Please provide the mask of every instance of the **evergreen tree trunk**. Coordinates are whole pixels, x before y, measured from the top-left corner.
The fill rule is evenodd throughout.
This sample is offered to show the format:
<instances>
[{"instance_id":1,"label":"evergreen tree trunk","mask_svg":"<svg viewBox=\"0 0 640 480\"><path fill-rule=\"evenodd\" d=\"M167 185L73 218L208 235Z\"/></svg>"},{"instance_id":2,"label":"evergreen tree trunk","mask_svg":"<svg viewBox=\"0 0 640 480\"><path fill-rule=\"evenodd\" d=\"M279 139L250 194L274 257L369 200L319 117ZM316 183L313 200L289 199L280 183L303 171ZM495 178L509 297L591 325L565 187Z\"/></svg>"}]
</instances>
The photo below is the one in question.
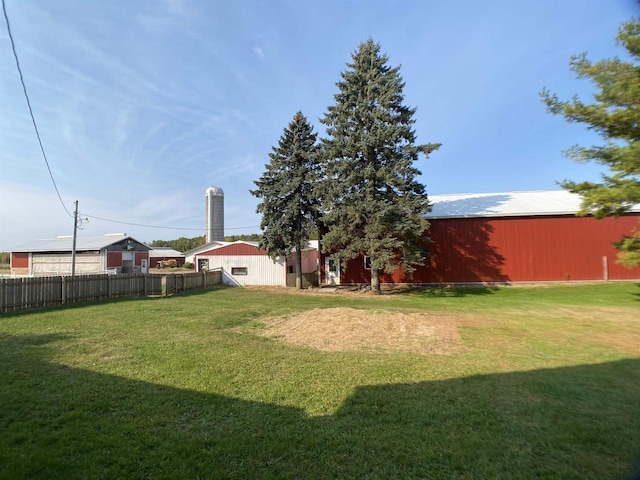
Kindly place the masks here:
<instances>
[{"instance_id":1,"label":"evergreen tree trunk","mask_svg":"<svg viewBox=\"0 0 640 480\"><path fill-rule=\"evenodd\" d=\"M296 253L296 287L297 289L301 289L303 288L302 277L302 252L300 246L298 246Z\"/></svg>"},{"instance_id":2,"label":"evergreen tree trunk","mask_svg":"<svg viewBox=\"0 0 640 480\"><path fill-rule=\"evenodd\" d=\"M371 286L372 292L376 294L380 294L381 290L380 287L379 270L372 268L371 271Z\"/></svg>"}]
</instances>

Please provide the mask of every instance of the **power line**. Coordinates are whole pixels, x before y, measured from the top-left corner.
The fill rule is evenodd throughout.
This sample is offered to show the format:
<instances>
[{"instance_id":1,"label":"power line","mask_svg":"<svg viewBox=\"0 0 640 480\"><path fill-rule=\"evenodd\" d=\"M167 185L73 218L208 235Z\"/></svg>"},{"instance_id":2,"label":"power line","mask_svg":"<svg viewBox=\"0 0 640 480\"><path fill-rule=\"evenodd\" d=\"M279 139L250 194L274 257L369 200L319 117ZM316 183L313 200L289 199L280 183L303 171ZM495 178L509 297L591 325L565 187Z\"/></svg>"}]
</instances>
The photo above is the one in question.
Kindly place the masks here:
<instances>
[{"instance_id":1,"label":"power line","mask_svg":"<svg viewBox=\"0 0 640 480\"><path fill-rule=\"evenodd\" d=\"M66 212L71 218L73 216L66 207L63 201L54 178L41 140L28 95L14 42L6 9L5 0L2 0L3 11L6 22L8 34L10 39L12 50L16 61L17 69L19 73L21 83L32 121L38 141L45 162L54 187L61 204Z\"/></svg>"},{"instance_id":2,"label":"power line","mask_svg":"<svg viewBox=\"0 0 640 480\"><path fill-rule=\"evenodd\" d=\"M144 224L128 222L104 218L96 216L83 213L82 216L86 218L90 218L103 221L120 224L134 226L150 228L163 229L177 230L200 231L204 231L206 228L190 228L167 226L163 226ZM261 228L258 226L247 226L245 227L225 227L225 230L239 230L253 228Z\"/></svg>"},{"instance_id":3,"label":"power line","mask_svg":"<svg viewBox=\"0 0 640 480\"><path fill-rule=\"evenodd\" d=\"M11 45L24 94L40 148L48 171L54 187L60 202L65 211L70 217L74 217L65 206L51 170L43 145L33 112L27 91L14 42L7 13L5 0L2 0L3 11L7 27L7 31L11 42ZM177 230L200 231L205 230L202 228L188 228L150 225L114 220L86 214L82 214L87 218L91 218L108 222L141 227L163 229ZM225 230L239 230L253 228L259 228L259 226L248 226L246 227L229 227Z\"/></svg>"}]
</instances>

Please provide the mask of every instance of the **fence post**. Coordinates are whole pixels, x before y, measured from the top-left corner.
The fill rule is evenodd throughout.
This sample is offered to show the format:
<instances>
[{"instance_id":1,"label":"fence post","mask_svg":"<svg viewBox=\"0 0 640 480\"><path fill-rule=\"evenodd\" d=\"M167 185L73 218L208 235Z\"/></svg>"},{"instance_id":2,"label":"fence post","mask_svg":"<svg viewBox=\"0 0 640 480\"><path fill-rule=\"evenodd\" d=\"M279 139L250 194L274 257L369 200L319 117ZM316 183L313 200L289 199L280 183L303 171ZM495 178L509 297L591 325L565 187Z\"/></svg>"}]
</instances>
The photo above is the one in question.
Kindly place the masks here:
<instances>
[{"instance_id":1,"label":"fence post","mask_svg":"<svg viewBox=\"0 0 640 480\"><path fill-rule=\"evenodd\" d=\"M62 304L66 304L66 292L67 288L66 284L66 280L64 276L61 276L62 281L61 284L61 300Z\"/></svg>"}]
</instances>

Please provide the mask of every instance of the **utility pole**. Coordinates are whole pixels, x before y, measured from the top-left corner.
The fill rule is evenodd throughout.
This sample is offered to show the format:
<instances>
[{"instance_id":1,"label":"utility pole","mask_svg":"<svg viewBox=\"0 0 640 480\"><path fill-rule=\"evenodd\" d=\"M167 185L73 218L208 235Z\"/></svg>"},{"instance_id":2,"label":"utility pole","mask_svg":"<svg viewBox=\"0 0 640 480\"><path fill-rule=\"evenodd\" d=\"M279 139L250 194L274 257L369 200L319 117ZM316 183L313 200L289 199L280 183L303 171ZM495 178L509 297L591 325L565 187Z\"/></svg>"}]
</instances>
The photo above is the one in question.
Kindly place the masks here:
<instances>
[{"instance_id":1,"label":"utility pole","mask_svg":"<svg viewBox=\"0 0 640 480\"><path fill-rule=\"evenodd\" d=\"M74 225L72 245L72 249L71 272L71 276L74 277L75 275L75 271L76 249L77 229L78 225L78 202L76 199L75 204L74 221Z\"/></svg>"}]
</instances>

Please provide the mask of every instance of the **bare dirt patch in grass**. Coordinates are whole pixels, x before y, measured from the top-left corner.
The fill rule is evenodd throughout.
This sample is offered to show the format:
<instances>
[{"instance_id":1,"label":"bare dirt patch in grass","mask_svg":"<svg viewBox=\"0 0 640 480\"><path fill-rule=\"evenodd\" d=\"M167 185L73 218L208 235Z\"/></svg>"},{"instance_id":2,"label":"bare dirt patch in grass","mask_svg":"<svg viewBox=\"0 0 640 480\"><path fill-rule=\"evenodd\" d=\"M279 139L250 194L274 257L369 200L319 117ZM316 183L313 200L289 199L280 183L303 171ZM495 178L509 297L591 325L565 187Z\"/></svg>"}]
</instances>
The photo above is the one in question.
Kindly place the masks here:
<instances>
[{"instance_id":1,"label":"bare dirt patch in grass","mask_svg":"<svg viewBox=\"0 0 640 480\"><path fill-rule=\"evenodd\" d=\"M619 351L624 354L632 355L636 356L640 355L640 334L610 333L599 335L596 339L599 343L605 344L617 349Z\"/></svg>"},{"instance_id":2,"label":"bare dirt patch in grass","mask_svg":"<svg viewBox=\"0 0 640 480\"><path fill-rule=\"evenodd\" d=\"M348 351L386 353L402 352L449 355L461 352L463 347L454 318L450 315L430 314L414 314L379 312L349 308L331 308L327 309L315 309L299 313L286 318L271 318L263 319L265 326L260 333L266 336L280 339L286 342L325 351Z\"/></svg>"}]
</instances>

